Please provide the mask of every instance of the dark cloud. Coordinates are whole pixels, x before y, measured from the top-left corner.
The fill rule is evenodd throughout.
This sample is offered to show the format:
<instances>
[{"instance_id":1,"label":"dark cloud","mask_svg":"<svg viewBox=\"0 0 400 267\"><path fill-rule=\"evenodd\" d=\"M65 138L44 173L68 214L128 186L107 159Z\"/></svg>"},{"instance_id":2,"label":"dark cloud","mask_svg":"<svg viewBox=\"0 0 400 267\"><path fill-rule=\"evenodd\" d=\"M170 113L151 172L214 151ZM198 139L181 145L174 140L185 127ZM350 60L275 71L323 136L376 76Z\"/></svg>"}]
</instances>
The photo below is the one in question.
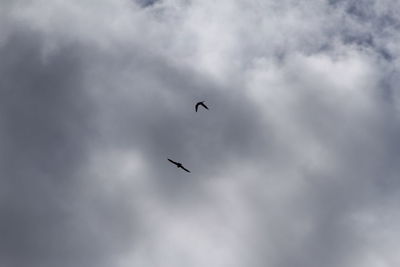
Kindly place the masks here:
<instances>
[{"instance_id":1,"label":"dark cloud","mask_svg":"<svg viewBox=\"0 0 400 267\"><path fill-rule=\"evenodd\" d=\"M17 30L1 48L2 67L0 71L1 81L0 119L1 123L1 175L0 234L2 238L0 244L0 264L6 266L86 266L102 266L102 261L110 257L102 254L108 250L114 250L114 247L104 243L105 236L110 235L109 242L118 237L120 243L129 232L130 226L125 223L129 218L121 218L124 202L118 199L104 200L90 194L86 188L85 175L81 170L86 165L91 140L95 135L93 119L95 107L83 89L85 68L82 62L86 50L78 45L62 46L58 52L48 57L43 56L44 44L39 33ZM106 229L115 224L122 229ZM102 233L100 229L109 233Z\"/></svg>"},{"instance_id":2,"label":"dark cloud","mask_svg":"<svg viewBox=\"0 0 400 267\"><path fill-rule=\"evenodd\" d=\"M130 67L129 77L113 72L112 77L108 76L109 66L105 65L97 72L98 77L105 77L109 81L113 81L129 79L122 84L129 83L129 88L115 88L111 90L105 90L101 100L104 114L107 118L107 125L110 129L111 134L105 137L104 142L117 149L139 151L144 158L147 166L152 174L148 179L161 190L160 194L168 198L172 196L180 200L179 195L187 199L186 190L198 190L202 183L198 175L206 176L224 172L224 165L227 161L254 158L258 157L265 149L272 149L274 137L272 132L262 130L263 126L255 108L250 105L250 101L239 86L229 88L217 84L207 77L189 70L168 64L164 59L154 59L127 52L130 56L131 62L127 66L135 66L139 60L140 68ZM192 172L192 179L187 179L185 173L177 172L167 160L168 157L184 163ZM205 100L211 111L202 110L194 113L194 103ZM118 59L112 57L106 62L113 62Z\"/></svg>"},{"instance_id":3,"label":"dark cloud","mask_svg":"<svg viewBox=\"0 0 400 267\"><path fill-rule=\"evenodd\" d=\"M144 7L148 7L153 5L158 2L160 1L158 0L136 0L136 1L140 6Z\"/></svg>"},{"instance_id":4,"label":"dark cloud","mask_svg":"<svg viewBox=\"0 0 400 267\"><path fill-rule=\"evenodd\" d=\"M387 46L388 38L388 34L391 35L393 31L398 31L400 24L398 17L394 11L399 8L398 3L389 0L378 3L369 0L361 1L330 1L330 4L336 8L336 9L343 10L345 15L342 19L347 22L341 33L341 37L345 43L358 45L362 47L366 47L375 50L378 55L382 56L385 60L392 61L394 58L394 53Z\"/></svg>"},{"instance_id":5,"label":"dark cloud","mask_svg":"<svg viewBox=\"0 0 400 267\"><path fill-rule=\"evenodd\" d=\"M353 1L338 1L228 2L209 3L205 1L164 1L154 9L134 9L131 1L100 2L92 9L75 0L69 3L50 4L45 11L40 5L6 4L12 12L3 19L6 35L0 38L0 177L0 265L20 267L29 266L233 266L375 266L368 260L375 257L377 261L395 262L398 222L398 214L393 212L398 201L399 141L397 73L398 68L395 31L398 20L386 6L361 5ZM167 157L181 162L192 171L189 175L169 163ZM194 111L194 103L204 100L211 110ZM137 1L143 7L154 5L157 1Z\"/></svg>"}]
</instances>

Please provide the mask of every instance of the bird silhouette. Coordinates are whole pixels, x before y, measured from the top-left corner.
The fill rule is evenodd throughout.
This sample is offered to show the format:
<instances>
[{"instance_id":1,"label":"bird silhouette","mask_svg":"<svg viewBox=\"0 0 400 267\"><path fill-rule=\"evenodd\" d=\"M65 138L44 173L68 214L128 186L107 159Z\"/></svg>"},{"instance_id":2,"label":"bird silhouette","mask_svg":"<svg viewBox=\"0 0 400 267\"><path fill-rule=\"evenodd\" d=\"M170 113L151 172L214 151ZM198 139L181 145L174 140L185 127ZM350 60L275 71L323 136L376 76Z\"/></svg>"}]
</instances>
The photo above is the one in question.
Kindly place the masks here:
<instances>
[{"instance_id":1,"label":"bird silhouette","mask_svg":"<svg viewBox=\"0 0 400 267\"><path fill-rule=\"evenodd\" d=\"M168 158L168 162L169 161L177 166L177 168L181 168L187 172L191 173L190 172L190 171L184 167L183 166L182 164L174 161Z\"/></svg>"},{"instance_id":2,"label":"bird silhouette","mask_svg":"<svg viewBox=\"0 0 400 267\"><path fill-rule=\"evenodd\" d=\"M208 110L209 108L203 103L206 101L203 101L196 103L195 108L196 113L197 111L199 106L203 106L204 108Z\"/></svg>"}]
</instances>

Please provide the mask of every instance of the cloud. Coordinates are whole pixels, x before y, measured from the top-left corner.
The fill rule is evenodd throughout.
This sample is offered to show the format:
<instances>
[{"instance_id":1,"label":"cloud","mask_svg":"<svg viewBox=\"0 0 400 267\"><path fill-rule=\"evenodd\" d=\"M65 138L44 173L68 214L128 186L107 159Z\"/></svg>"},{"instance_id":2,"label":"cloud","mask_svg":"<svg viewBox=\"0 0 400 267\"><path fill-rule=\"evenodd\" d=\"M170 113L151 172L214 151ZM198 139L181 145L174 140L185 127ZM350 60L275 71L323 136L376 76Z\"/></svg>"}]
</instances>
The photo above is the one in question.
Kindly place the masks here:
<instances>
[{"instance_id":1,"label":"cloud","mask_svg":"<svg viewBox=\"0 0 400 267\"><path fill-rule=\"evenodd\" d=\"M6 32L0 40L1 133L0 230L0 263L9 266L255 266L393 266L400 261L396 253L398 239L398 197L399 121L398 72L398 20L393 11L399 4L389 0L379 3L348 1L205 1L121 1L82 2L77 1L44 3L5 2L1 4L6 12L0 27ZM182 162L192 173L188 174L171 165L167 157ZM210 108L194 113L194 103L204 100Z\"/></svg>"}]
</instances>

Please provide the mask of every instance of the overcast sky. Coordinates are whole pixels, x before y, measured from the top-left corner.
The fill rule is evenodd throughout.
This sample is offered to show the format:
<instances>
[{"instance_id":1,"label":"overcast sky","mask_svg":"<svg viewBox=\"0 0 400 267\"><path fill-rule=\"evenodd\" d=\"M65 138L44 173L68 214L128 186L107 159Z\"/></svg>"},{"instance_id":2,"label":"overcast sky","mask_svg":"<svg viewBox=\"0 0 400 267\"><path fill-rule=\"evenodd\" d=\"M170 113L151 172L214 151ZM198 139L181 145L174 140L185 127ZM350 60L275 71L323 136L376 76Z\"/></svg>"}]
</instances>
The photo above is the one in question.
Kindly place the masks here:
<instances>
[{"instance_id":1,"label":"overcast sky","mask_svg":"<svg viewBox=\"0 0 400 267\"><path fill-rule=\"evenodd\" d=\"M400 2L396 0L136 0L64 0L44 1L2 0L0 4L0 266L9 267L285 267L400 267L400 245ZM169 163L167 158L182 162L192 173L187 173ZM204 99L211 110L194 111L194 104Z\"/></svg>"}]
</instances>

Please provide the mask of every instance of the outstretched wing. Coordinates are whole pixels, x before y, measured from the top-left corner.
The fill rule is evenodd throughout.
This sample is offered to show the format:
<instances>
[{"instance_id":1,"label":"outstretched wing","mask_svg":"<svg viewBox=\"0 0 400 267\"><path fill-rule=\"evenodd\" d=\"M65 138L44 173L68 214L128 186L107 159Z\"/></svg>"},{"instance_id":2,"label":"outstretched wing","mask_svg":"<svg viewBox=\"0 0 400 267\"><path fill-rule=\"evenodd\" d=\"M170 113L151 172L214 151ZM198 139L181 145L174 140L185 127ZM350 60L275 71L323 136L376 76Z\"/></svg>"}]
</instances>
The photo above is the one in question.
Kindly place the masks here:
<instances>
[{"instance_id":1,"label":"outstretched wing","mask_svg":"<svg viewBox=\"0 0 400 267\"><path fill-rule=\"evenodd\" d=\"M197 103L195 106L195 110L197 113L198 107L200 104L201 103Z\"/></svg>"},{"instance_id":2,"label":"outstretched wing","mask_svg":"<svg viewBox=\"0 0 400 267\"><path fill-rule=\"evenodd\" d=\"M201 105L206 109L208 110L209 109L204 103L200 103L200 105Z\"/></svg>"},{"instance_id":3,"label":"outstretched wing","mask_svg":"<svg viewBox=\"0 0 400 267\"><path fill-rule=\"evenodd\" d=\"M184 167L182 165L181 167L182 169L189 173L190 173L190 171Z\"/></svg>"},{"instance_id":4,"label":"outstretched wing","mask_svg":"<svg viewBox=\"0 0 400 267\"><path fill-rule=\"evenodd\" d=\"M178 163L168 158L168 162L169 161L174 164L177 165L178 165Z\"/></svg>"}]
</instances>

